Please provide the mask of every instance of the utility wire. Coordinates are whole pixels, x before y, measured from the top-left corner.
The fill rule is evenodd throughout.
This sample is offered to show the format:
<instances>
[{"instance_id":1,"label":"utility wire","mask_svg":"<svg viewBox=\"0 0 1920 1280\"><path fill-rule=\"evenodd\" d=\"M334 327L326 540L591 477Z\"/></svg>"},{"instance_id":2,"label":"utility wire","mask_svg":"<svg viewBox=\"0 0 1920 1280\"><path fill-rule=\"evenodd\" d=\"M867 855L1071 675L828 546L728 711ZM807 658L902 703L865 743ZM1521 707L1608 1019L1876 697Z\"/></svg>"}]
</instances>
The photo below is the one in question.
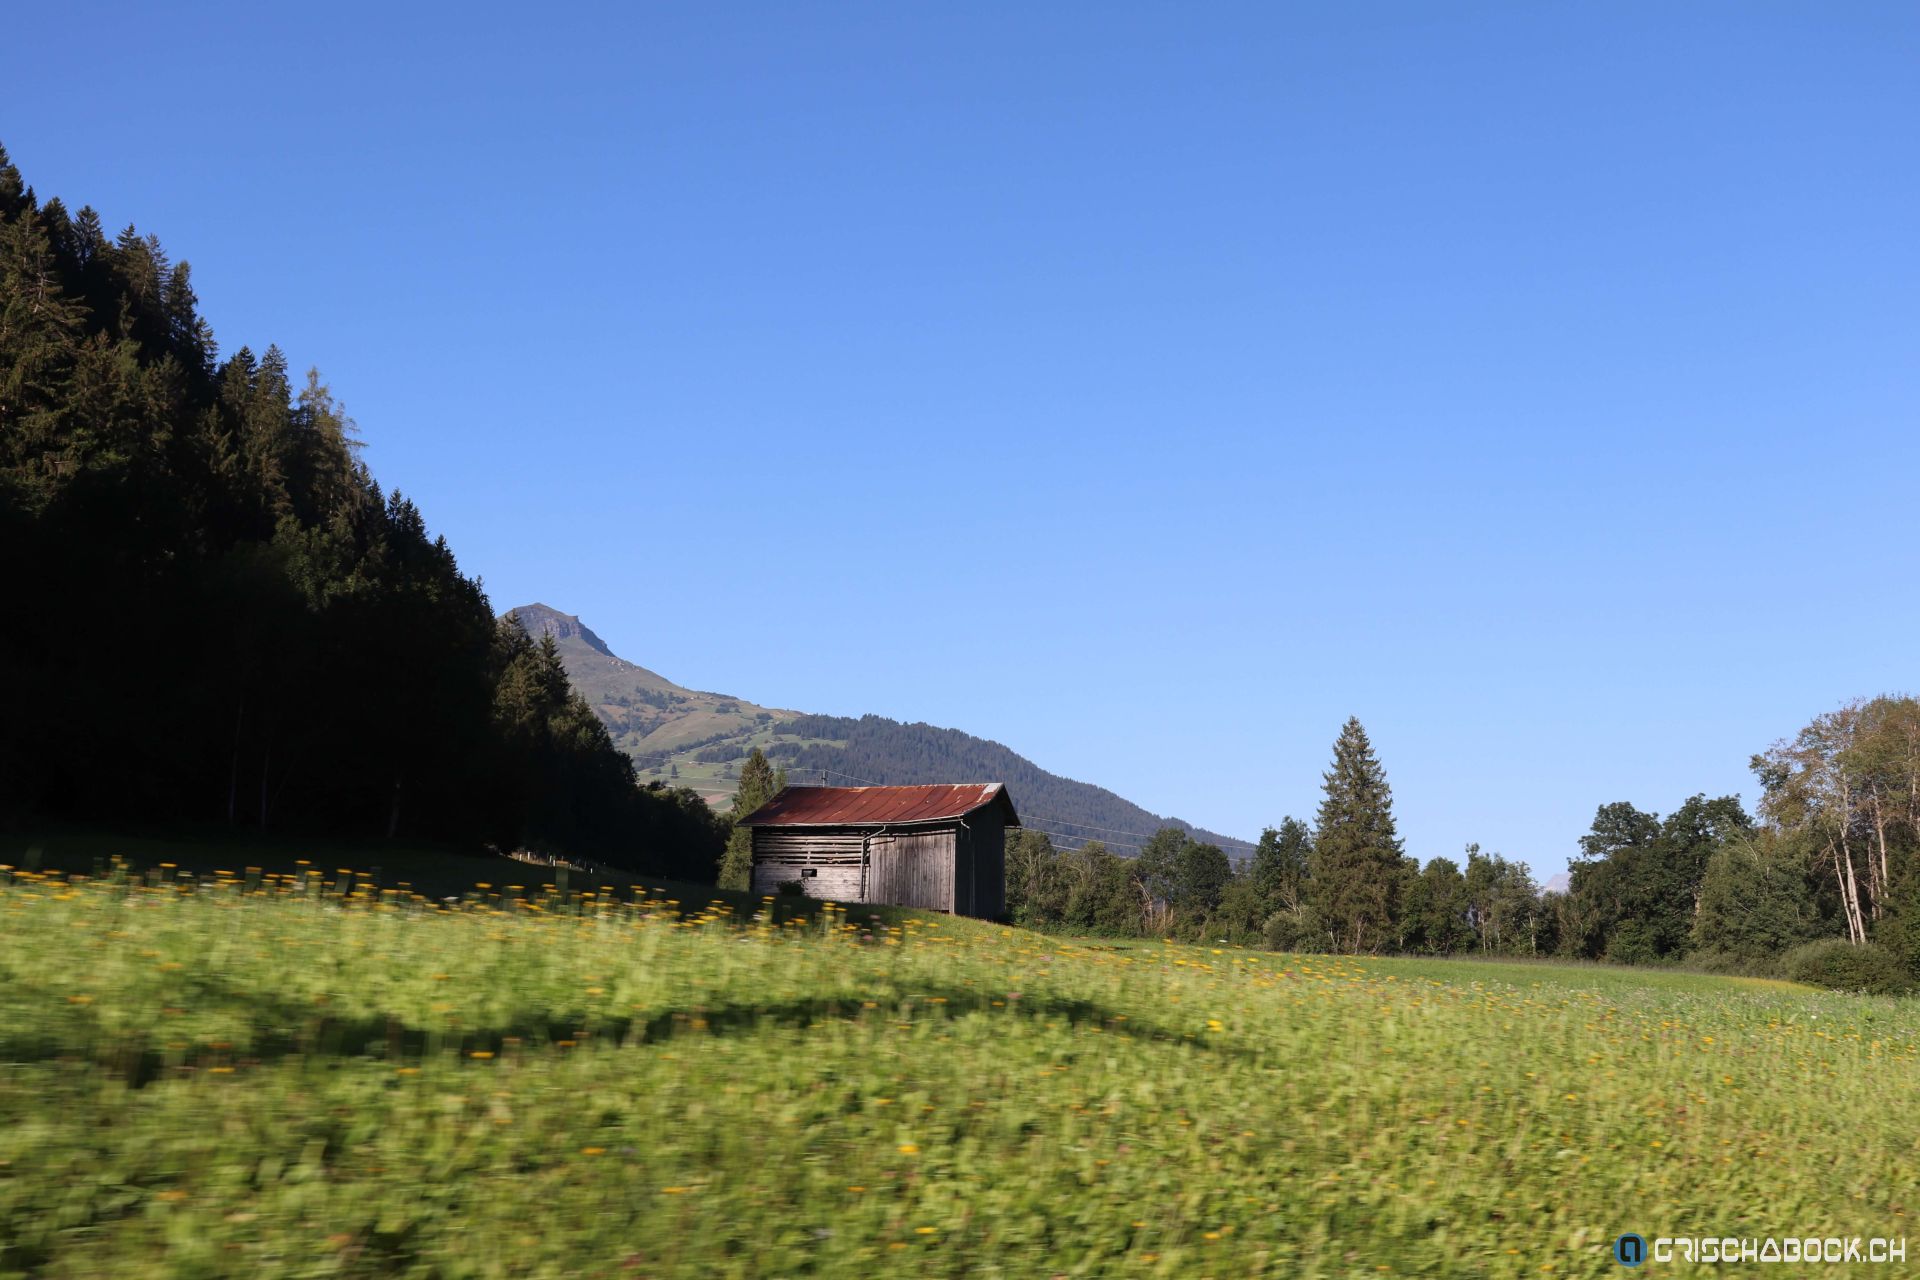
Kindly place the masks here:
<instances>
[{"instance_id":1,"label":"utility wire","mask_svg":"<svg viewBox=\"0 0 1920 1280\"><path fill-rule=\"evenodd\" d=\"M1042 821L1094 831L1136 836L1145 839L1151 839L1153 833L1106 828L1086 823L1068 820L1045 814L1032 814L1031 816ZM1219 843L1247 849L1257 849L1257 844L1222 836L1215 836L1214 839Z\"/></svg>"}]
</instances>

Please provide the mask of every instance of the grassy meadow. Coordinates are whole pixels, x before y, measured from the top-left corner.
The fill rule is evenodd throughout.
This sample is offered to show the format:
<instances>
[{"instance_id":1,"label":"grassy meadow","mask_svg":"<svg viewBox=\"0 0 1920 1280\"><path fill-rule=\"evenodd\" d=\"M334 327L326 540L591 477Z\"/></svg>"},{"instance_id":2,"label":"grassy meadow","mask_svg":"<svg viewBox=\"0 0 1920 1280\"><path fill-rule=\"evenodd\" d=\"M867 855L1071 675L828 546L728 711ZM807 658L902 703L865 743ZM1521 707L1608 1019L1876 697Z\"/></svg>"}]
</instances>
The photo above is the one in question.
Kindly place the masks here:
<instances>
[{"instance_id":1,"label":"grassy meadow","mask_svg":"<svg viewBox=\"0 0 1920 1280\"><path fill-rule=\"evenodd\" d=\"M181 879L179 866L74 880L52 872L0 871L0 1276L692 1276L696 1275L1595 1276L1619 1271L1608 1250L1617 1233L1901 1236L1914 1207L1920 1002L1855 998L1753 980L1509 963L1349 959L1052 938L970 921L896 913L857 921L831 909L791 917L762 899L695 900L667 885L574 894L476 881L454 905L325 866Z\"/></svg>"}]
</instances>

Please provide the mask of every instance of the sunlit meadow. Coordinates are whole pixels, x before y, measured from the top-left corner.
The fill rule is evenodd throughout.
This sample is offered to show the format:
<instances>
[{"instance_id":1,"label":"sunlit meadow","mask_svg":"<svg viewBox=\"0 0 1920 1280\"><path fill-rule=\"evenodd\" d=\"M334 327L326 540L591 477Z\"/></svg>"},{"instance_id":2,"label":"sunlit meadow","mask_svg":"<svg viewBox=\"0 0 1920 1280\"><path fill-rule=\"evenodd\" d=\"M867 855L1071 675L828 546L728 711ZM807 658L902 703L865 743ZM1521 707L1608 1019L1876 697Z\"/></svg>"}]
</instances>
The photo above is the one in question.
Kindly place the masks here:
<instances>
[{"instance_id":1,"label":"sunlit meadow","mask_svg":"<svg viewBox=\"0 0 1920 1280\"><path fill-rule=\"evenodd\" d=\"M1460 962L1376 961L1059 939L944 917L795 916L757 898L685 907L672 891L583 898L484 883L450 904L319 867L179 880L167 869L82 880L1 871L0 1274L56 1276L1162 1275L1166 1276L1603 1275L1617 1234L1902 1235L1913 1208L1920 1017L1914 1004L1680 974Z\"/></svg>"}]
</instances>

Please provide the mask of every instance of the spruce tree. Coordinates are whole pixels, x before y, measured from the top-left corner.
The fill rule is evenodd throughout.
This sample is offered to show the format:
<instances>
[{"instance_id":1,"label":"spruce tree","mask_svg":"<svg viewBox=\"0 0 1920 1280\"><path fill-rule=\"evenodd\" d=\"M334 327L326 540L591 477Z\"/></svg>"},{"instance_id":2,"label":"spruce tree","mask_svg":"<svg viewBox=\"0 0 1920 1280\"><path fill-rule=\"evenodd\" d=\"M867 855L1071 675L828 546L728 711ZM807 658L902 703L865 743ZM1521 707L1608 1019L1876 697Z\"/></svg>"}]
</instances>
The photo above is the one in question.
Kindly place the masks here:
<instances>
[{"instance_id":1,"label":"spruce tree","mask_svg":"<svg viewBox=\"0 0 1920 1280\"><path fill-rule=\"evenodd\" d=\"M775 771L759 747L754 747L741 769L739 782L729 819L734 825L719 865L718 884L719 888L742 890L750 887L752 862L751 831L737 824L784 789L786 782L784 769Z\"/></svg>"},{"instance_id":2,"label":"spruce tree","mask_svg":"<svg viewBox=\"0 0 1920 1280\"><path fill-rule=\"evenodd\" d=\"M23 212L32 212L33 200L25 185L19 170L14 166L4 146L0 146L0 220L13 221Z\"/></svg>"},{"instance_id":3,"label":"spruce tree","mask_svg":"<svg viewBox=\"0 0 1920 1280\"><path fill-rule=\"evenodd\" d=\"M1348 719L1335 744L1332 767L1324 776L1325 797L1319 809L1309 875L1313 906L1341 949L1355 952L1373 950L1390 937L1401 883L1402 844L1396 833L1387 778L1357 717Z\"/></svg>"},{"instance_id":4,"label":"spruce tree","mask_svg":"<svg viewBox=\"0 0 1920 1280\"><path fill-rule=\"evenodd\" d=\"M61 290L53 257L31 215L0 225L0 464L32 473L37 469L25 464L34 453L49 452L66 443L56 435L61 429L67 381L75 359L81 311Z\"/></svg>"}]
</instances>

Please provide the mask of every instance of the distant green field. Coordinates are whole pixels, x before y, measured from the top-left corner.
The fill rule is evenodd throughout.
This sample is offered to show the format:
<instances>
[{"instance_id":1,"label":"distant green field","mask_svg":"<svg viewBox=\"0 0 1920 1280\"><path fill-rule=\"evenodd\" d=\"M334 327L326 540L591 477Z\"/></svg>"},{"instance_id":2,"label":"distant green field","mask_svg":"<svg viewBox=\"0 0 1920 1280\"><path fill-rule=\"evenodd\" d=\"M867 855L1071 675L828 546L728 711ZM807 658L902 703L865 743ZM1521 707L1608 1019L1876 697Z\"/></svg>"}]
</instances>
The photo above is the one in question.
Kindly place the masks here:
<instances>
[{"instance_id":1,"label":"distant green field","mask_svg":"<svg viewBox=\"0 0 1920 1280\"><path fill-rule=\"evenodd\" d=\"M1900 1236L1912 1211L1920 1005L1681 974L1458 961L1375 961L1044 938L1008 928L900 913L894 924L752 918L758 899L685 915L683 894L518 901L491 882L451 909L390 890L330 889L296 876L262 888L21 878L0 888L0 1274L49 1276L1108 1275L1182 1276L1615 1275L1609 1244L1618 1233Z\"/></svg>"},{"instance_id":2,"label":"distant green field","mask_svg":"<svg viewBox=\"0 0 1920 1280\"><path fill-rule=\"evenodd\" d=\"M737 756L727 761L704 762L693 759L699 753L694 750L683 752L663 767L638 769L636 775L643 783L657 781L673 786L689 787L708 795L710 802L719 801L722 808L737 789L739 768L742 758L755 747L765 750L778 742L802 747L813 746L845 747L846 743L841 740L779 736L774 725L730 739L724 745L737 752ZM803 774L799 781L818 781L814 775Z\"/></svg>"}]
</instances>

